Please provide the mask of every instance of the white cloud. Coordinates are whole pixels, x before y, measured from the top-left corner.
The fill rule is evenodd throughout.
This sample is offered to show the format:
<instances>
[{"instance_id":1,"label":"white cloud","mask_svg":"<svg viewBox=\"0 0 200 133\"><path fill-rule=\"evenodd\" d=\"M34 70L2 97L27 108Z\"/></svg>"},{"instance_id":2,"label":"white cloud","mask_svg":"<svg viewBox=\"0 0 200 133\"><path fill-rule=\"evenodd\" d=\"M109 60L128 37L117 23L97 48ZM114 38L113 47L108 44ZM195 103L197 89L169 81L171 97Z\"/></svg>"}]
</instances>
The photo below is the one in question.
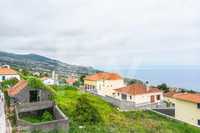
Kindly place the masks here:
<instances>
[{"instance_id":1,"label":"white cloud","mask_svg":"<svg viewBox=\"0 0 200 133\"><path fill-rule=\"evenodd\" d=\"M200 10L199 6L200 2L197 0L170 0L166 1L154 0L143 0L139 1L133 0L128 0L124 1L120 0L69 0L48 0L44 1L38 0L17 0L19 1L9 0L5 1L0 0L0 43L2 50L27 53L32 52L60 59L69 63L102 67L135 67L157 65L200 65L198 49L200 49L200 40L199 36L200 32Z\"/></svg>"}]
</instances>

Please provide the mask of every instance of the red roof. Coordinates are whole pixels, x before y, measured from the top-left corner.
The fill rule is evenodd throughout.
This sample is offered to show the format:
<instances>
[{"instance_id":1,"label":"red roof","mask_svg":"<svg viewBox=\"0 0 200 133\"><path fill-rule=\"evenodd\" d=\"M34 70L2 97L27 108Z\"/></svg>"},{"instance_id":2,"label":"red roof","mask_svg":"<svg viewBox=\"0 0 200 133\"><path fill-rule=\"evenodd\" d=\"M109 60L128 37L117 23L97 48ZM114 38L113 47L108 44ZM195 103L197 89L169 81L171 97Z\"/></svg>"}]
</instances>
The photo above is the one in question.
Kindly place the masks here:
<instances>
[{"instance_id":1,"label":"red roof","mask_svg":"<svg viewBox=\"0 0 200 133\"><path fill-rule=\"evenodd\" d=\"M135 84L134 84L124 87L117 89L115 89L116 92L132 95L139 95L149 93L154 93L161 92L158 88L154 88L150 87L149 90L145 85L137 83Z\"/></svg>"},{"instance_id":2,"label":"red roof","mask_svg":"<svg viewBox=\"0 0 200 133\"><path fill-rule=\"evenodd\" d=\"M8 68L0 67L0 75L16 75L18 73L16 71L10 68Z\"/></svg>"},{"instance_id":3,"label":"red roof","mask_svg":"<svg viewBox=\"0 0 200 133\"><path fill-rule=\"evenodd\" d=\"M173 97L175 94L179 94L179 92L171 91L164 93L164 96L167 97Z\"/></svg>"},{"instance_id":4,"label":"red roof","mask_svg":"<svg viewBox=\"0 0 200 133\"><path fill-rule=\"evenodd\" d=\"M99 73L97 73L93 75L90 75L85 78L85 80L89 80L93 81L100 80L120 80L123 78L121 76L115 73L103 72Z\"/></svg>"},{"instance_id":5,"label":"red roof","mask_svg":"<svg viewBox=\"0 0 200 133\"><path fill-rule=\"evenodd\" d=\"M16 85L9 89L8 90L8 95L11 96L15 96L20 92L27 87L28 83L28 82L24 80L20 80L22 81L19 81Z\"/></svg>"},{"instance_id":6,"label":"red roof","mask_svg":"<svg viewBox=\"0 0 200 133\"><path fill-rule=\"evenodd\" d=\"M177 93L179 94L175 94L174 93L173 98L180 100L182 100L195 103L200 103L200 94L194 93Z\"/></svg>"}]
</instances>

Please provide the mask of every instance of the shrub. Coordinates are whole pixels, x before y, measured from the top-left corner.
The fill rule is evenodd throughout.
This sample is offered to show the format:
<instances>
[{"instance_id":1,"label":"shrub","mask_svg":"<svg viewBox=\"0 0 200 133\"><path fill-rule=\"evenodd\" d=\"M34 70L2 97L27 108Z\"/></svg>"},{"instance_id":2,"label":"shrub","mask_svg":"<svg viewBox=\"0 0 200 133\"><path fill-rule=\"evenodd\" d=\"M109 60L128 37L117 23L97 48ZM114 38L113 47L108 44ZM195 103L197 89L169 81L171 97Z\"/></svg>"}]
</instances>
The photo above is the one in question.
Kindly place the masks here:
<instances>
[{"instance_id":1,"label":"shrub","mask_svg":"<svg viewBox=\"0 0 200 133\"><path fill-rule=\"evenodd\" d=\"M6 89L11 87L15 85L18 81L18 79L14 78L12 79L3 81L0 86L2 90L3 89Z\"/></svg>"},{"instance_id":2,"label":"shrub","mask_svg":"<svg viewBox=\"0 0 200 133\"><path fill-rule=\"evenodd\" d=\"M85 95L82 95L78 100L75 110L72 114L73 114L73 120L77 122L77 123L81 125L90 124L88 125L92 124L96 124L101 122L102 121L101 117L99 113L93 106L89 104L88 100Z\"/></svg>"},{"instance_id":3,"label":"shrub","mask_svg":"<svg viewBox=\"0 0 200 133\"><path fill-rule=\"evenodd\" d=\"M41 121L49 121L53 120L53 117L51 113L47 111L45 111L41 117Z\"/></svg>"}]
</instances>

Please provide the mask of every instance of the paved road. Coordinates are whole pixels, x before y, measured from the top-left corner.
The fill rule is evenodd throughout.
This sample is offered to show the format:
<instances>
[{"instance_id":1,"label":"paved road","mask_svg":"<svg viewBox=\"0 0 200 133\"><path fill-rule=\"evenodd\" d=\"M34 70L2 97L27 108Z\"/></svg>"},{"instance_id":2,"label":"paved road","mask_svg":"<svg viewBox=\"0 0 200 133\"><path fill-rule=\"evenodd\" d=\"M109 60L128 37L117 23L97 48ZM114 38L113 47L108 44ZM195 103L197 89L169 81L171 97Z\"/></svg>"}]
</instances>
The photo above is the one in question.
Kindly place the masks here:
<instances>
[{"instance_id":1,"label":"paved road","mask_svg":"<svg viewBox=\"0 0 200 133\"><path fill-rule=\"evenodd\" d=\"M4 102L3 102L1 97L2 95L1 91L0 94L0 133L6 133L6 126L5 115L4 106Z\"/></svg>"}]
</instances>

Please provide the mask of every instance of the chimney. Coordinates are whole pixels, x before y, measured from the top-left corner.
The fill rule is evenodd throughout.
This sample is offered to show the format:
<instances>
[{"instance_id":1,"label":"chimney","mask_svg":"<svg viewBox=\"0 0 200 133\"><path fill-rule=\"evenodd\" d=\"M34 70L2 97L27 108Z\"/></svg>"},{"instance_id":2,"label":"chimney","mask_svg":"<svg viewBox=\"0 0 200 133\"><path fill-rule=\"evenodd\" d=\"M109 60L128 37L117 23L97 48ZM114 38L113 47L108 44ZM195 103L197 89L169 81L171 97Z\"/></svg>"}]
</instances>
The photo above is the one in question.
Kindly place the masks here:
<instances>
[{"instance_id":1,"label":"chimney","mask_svg":"<svg viewBox=\"0 0 200 133\"><path fill-rule=\"evenodd\" d=\"M149 83L148 81L145 82L146 88L147 93L148 92L150 88Z\"/></svg>"},{"instance_id":2,"label":"chimney","mask_svg":"<svg viewBox=\"0 0 200 133\"><path fill-rule=\"evenodd\" d=\"M3 65L2 68L6 68L10 69L10 66L8 65Z\"/></svg>"}]
</instances>

